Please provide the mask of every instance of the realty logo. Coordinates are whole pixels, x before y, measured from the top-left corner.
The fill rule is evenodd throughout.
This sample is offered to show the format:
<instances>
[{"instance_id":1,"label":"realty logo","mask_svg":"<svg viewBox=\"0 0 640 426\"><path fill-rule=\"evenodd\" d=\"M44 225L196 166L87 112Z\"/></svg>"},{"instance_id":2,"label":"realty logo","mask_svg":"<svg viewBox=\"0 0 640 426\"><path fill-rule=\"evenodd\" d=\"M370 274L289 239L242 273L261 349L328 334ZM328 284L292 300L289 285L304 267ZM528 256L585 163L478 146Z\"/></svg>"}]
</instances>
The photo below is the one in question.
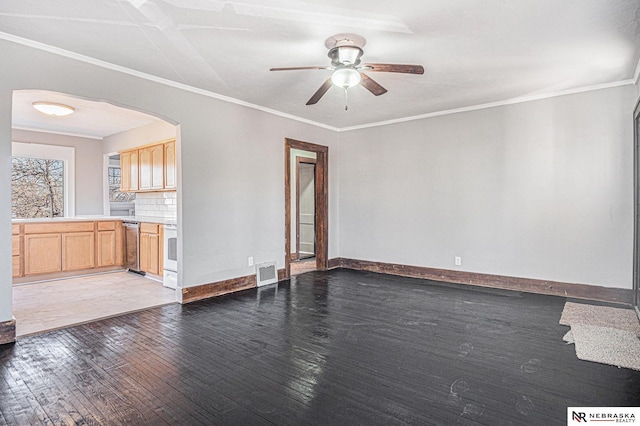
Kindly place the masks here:
<instances>
[{"instance_id":1,"label":"realty logo","mask_svg":"<svg viewBox=\"0 0 640 426\"><path fill-rule=\"evenodd\" d=\"M635 424L637 419L640 419L640 407L567 407L567 425L577 425L590 422L607 423L630 423Z\"/></svg>"},{"instance_id":2,"label":"realty logo","mask_svg":"<svg viewBox=\"0 0 640 426\"><path fill-rule=\"evenodd\" d=\"M584 412L580 412L572 411L572 415L573 421L578 422L587 422L586 415L586 413Z\"/></svg>"}]
</instances>

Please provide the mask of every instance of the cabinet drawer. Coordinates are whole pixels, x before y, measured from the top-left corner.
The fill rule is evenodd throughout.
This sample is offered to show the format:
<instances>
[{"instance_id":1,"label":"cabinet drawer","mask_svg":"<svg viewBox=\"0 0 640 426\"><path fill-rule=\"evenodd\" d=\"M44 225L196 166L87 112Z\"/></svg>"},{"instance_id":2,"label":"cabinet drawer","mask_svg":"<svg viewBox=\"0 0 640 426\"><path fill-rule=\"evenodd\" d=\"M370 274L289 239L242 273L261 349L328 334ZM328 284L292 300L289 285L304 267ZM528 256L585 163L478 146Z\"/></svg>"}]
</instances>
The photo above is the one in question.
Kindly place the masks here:
<instances>
[{"instance_id":1,"label":"cabinet drawer","mask_svg":"<svg viewBox=\"0 0 640 426\"><path fill-rule=\"evenodd\" d=\"M158 224L146 223L141 223L140 226L140 232L143 233L158 234L159 226Z\"/></svg>"},{"instance_id":2,"label":"cabinet drawer","mask_svg":"<svg viewBox=\"0 0 640 426\"><path fill-rule=\"evenodd\" d=\"M19 225L17 224L12 224L12 235L20 234L19 233Z\"/></svg>"},{"instance_id":3,"label":"cabinet drawer","mask_svg":"<svg viewBox=\"0 0 640 426\"><path fill-rule=\"evenodd\" d=\"M107 221L105 222L97 222L97 227L98 231L106 231L115 230L116 228L116 222L114 221Z\"/></svg>"},{"instance_id":4,"label":"cabinet drawer","mask_svg":"<svg viewBox=\"0 0 640 426\"><path fill-rule=\"evenodd\" d=\"M12 256L16 256L20 255L20 236L18 235L13 235L12 238Z\"/></svg>"},{"instance_id":5,"label":"cabinet drawer","mask_svg":"<svg viewBox=\"0 0 640 426\"><path fill-rule=\"evenodd\" d=\"M27 234L50 233L80 232L92 232L94 229L94 221L88 221L86 222L73 222L51 223L32 223L24 225L24 233Z\"/></svg>"}]
</instances>

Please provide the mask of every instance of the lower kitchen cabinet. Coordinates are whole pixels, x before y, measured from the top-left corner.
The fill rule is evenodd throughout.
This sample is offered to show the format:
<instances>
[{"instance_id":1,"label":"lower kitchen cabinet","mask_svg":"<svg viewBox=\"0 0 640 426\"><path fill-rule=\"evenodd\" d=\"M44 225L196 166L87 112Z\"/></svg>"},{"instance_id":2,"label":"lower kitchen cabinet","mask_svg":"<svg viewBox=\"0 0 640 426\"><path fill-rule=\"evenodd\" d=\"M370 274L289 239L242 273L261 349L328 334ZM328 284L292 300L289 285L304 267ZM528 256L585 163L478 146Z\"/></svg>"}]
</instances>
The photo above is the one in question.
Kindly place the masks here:
<instances>
[{"instance_id":1,"label":"lower kitchen cabinet","mask_svg":"<svg viewBox=\"0 0 640 426\"><path fill-rule=\"evenodd\" d=\"M92 269L95 265L94 232L75 232L73 233L66 233L62 234L62 249L63 271L68 271L86 269Z\"/></svg>"},{"instance_id":2,"label":"lower kitchen cabinet","mask_svg":"<svg viewBox=\"0 0 640 426\"><path fill-rule=\"evenodd\" d=\"M87 271L97 268L110 268L122 265L123 260L122 256L123 248L122 225L120 221L84 221L82 222L36 222L24 224L21 229L14 224L15 232L12 236L13 248L13 274L14 278L36 275L49 274L56 274L72 271Z\"/></svg>"},{"instance_id":3,"label":"lower kitchen cabinet","mask_svg":"<svg viewBox=\"0 0 640 426\"><path fill-rule=\"evenodd\" d=\"M20 232L19 226L14 224L12 227L12 273L13 277L20 277L22 274L21 266L22 264L21 260L22 258L21 254L22 248Z\"/></svg>"},{"instance_id":4,"label":"lower kitchen cabinet","mask_svg":"<svg viewBox=\"0 0 640 426\"><path fill-rule=\"evenodd\" d=\"M97 267L108 266L112 266L117 264L116 251L116 231L98 231L97 236Z\"/></svg>"},{"instance_id":5,"label":"lower kitchen cabinet","mask_svg":"<svg viewBox=\"0 0 640 426\"><path fill-rule=\"evenodd\" d=\"M120 259L122 253L122 249L118 250L118 243L122 244L119 238L118 227L118 223L114 221L97 222L96 246L97 256L97 267L112 266L123 263Z\"/></svg>"},{"instance_id":6,"label":"lower kitchen cabinet","mask_svg":"<svg viewBox=\"0 0 640 426\"><path fill-rule=\"evenodd\" d=\"M159 224L141 223L140 228L140 247L139 251L140 267L141 271L153 274L159 275L162 269L160 257L162 254L160 228Z\"/></svg>"},{"instance_id":7,"label":"lower kitchen cabinet","mask_svg":"<svg viewBox=\"0 0 640 426\"><path fill-rule=\"evenodd\" d=\"M60 272L62 267L61 241L62 237L60 233L54 233L52 234L34 234L24 235L25 271L25 275L42 274Z\"/></svg>"}]
</instances>

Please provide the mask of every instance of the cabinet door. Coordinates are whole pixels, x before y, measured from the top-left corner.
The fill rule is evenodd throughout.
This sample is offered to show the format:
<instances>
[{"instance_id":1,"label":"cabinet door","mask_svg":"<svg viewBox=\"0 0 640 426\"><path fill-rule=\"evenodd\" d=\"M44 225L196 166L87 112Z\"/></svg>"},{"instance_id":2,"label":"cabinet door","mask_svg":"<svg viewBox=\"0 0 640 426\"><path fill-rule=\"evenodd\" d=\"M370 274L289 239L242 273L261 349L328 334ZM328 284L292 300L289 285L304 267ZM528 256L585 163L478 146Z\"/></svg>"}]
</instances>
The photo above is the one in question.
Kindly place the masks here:
<instances>
[{"instance_id":1,"label":"cabinet door","mask_svg":"<svg viewBox=\"0 0 640 426\"><path fill-rule=\"evenodd\" d=\"M94 232L76 232L74 233L66 233L62 234L62 249L63 271L67 271L93 268L95 265Z\"/></svg>"},{"instance_id":2,"label":"cabinet door","mask_svg":"<svg viewBox=\"0 0 640 426\"><path fill-rule=\"evenodd\" d=\"M160 144L150 147L151 155L151 189L164 189L164 145Z\"/></svg>"},{"instance_id":3,"label":"cabinet door","mask_svg":"<svg viewBox=\"0 0 640 426\"><path fill-rule=\"evenodd\" d=\"M105 230L103 231L98 231L97 236L97 267L108 266L112 266L117 264L116 251L116 230Z\"/></svg>"},{"instance_id":4,"label":"cabinet door","mask_svg":"<svg viewBox=\"0 0 640 426\"><path fill-rule=\"evenodd\" d=\"M139 189L139 153L136 149L136 151L130 151L130 166L129 170L130 176L130 187L129 187L131 191L135 191Z\"/></svg>"},{"instance_id":5,"label":"cabinet door","mask_svg":"<svg viewBox=\"0 0 640 426\"><path fill-rule=\"evenodd\" d=\"M150 190L152 185L152 158L151 147L139 149L139 190Z\"/></svg>"},{"instance_id":6,"label":"cabinet door","mask_svg":"<svg viewBox=\"0 0 640 426\"><path fill-rule=\"evenodd\" d=\"M164 189L175 189L177 184L176 183L176 160L175 145L175 141L171 142L164 143Z\"/></svg>"},{"instance_id":7,"label":"cabinet door","mask_svg":"<svg viewBox=\"0 0 640 426\"><path fill-rule=\"evenodd\" d=\"M134 150L120 153L121 179L121 191L134 191L139 189L138 184L139 179L138 172L139 167L138 162L138 151Z\"/></svg>"},{"instance_id":8,"label":"cabinet door","mask_svg":"<svg viewBox=\"0 0 640 426\"><path fill-rule=\"evenodd\" d=\"M22 275L21 267L21 263L20 260L21 260L20 256L13 256L12 259L12 277L14 278L23 276Z\"/></svg>"},{"instance_id":9,"label":"cabinet door","mask_svg":"<svg viewBox=\"0 0 640 426\"><path fill-rule=\"evenodd\" d=\"M53 234L32 234L24 236L25 270L25 275L60 272L62 267L61 254L61 233L55 233Z\"/></svg>"},{"instance_id":10,"label":"cabinet door","mask_svg":"<svg viewBox=\"0 0 640 426\"><path fill-rule=\"evenodd\" d=\"M120 191L129 191L131 188L131 152L121 152L120 155L121 182L121 186Z\"/></svg>"},{"instance_id":11,"label":"cabinet door","mask_svg":"<svg viewBox=\"0 0 640 426\"><path fill-rule=\"evenodd\" d=\"M140 239L139 253L140 259L140 270L146 272L159 275L160 271L160 234L155 234L140 232Z\"/></svg>"},{"instance_id":12,"label":"cabinet door","mask_svg":"<svg viewBox=\"0 0 640 426\"><path fill-rule=\"evenodd\" d=\"M20 254L21 250L21 239L20 235L12 235L12 274L13 278L22 276L21 265L21 258Z\"/></svg>"},{"instance_id":13,"label":"cabinet door","mask_svg":"<svg viewBox=\"0 0 640 426\"><path fill-rule=\"evenodd\" d=\"M159 275L160 271L159 267L160 263L159 255L160 239L159 234L149 234L149 255L148 272L154 274Z\"/></svg>"},{"instance_id":14,"label":"cabinet door","mask_svg":"<svg viewBox=\"0 0 640 426\"><path fill-rule=\"evenodd\" d=\"M139 238L139 264L140 270L144 272L148 272L149 266L149 235L151 234L141 232Z\"/></svg>"}]
</instances>

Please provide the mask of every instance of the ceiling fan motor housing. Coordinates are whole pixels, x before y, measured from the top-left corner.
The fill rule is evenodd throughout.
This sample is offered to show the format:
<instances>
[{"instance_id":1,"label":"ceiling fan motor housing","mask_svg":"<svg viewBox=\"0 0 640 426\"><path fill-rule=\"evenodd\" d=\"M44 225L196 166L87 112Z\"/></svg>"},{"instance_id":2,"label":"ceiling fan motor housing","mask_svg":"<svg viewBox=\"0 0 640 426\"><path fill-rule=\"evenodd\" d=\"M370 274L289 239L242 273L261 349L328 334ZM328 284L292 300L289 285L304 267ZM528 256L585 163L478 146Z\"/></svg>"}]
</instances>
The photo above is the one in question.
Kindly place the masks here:
<instances>
[{"instance_id":1,"label":"ceiling fan motor housing","mask_svg":"<svg viewBox=\"0 0 640 426\"><path fill-rule=\"evenodd\" d=\"M345 66L352 66L354 67L360 64L360 58L364 52L360 47L356 46L344 45L346 46L336 46L329 50L328 55L331 60L332 66L336 67Z\"/></svg>"}]
</instances>

